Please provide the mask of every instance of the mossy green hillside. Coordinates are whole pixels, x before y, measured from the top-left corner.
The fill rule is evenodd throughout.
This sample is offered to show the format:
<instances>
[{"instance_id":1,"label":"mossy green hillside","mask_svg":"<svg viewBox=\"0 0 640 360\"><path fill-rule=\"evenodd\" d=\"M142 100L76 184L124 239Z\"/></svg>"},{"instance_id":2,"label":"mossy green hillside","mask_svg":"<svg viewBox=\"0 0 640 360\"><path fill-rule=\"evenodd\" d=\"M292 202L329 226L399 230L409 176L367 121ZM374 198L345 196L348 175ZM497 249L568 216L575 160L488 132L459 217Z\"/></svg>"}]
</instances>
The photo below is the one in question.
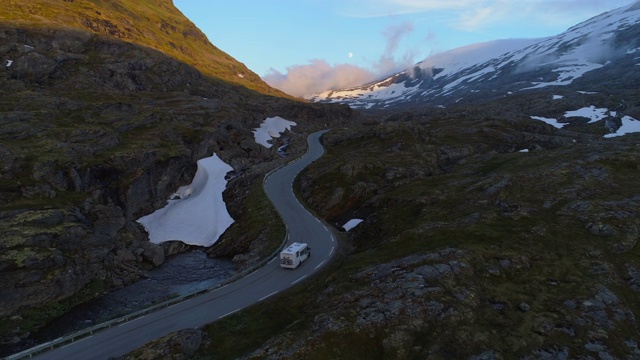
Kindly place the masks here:
<instances>
[{"instance_id":1,"label":"mossy green hillside","mask_svg":"<svg viewBox=\"0 0 640 360\"><path fill-rule=\"evenodd\" d=\"M610 140L590 138L574 133L562 135L544 126L523 133L520 122L505 121L501 129L486 127L472 118L460 116L455 124L432 119L419 122L388 124L354 130L334 130L323 137L328 152L300 177L300 191L314 210L337 227L353 217L366 220L347 234L352 252L341 258L325 272L258 307L234 315L207 328L213 342L195 358L234 358L242 355L257 359L270 357L382 359L401 358L466 358L490 351L506 358L520 358L547 351L566 352L572 356L588 356L591 344L598 342L612 356L625 358L634 352L624 343L638 333L638 296L629 283L629 267L638 268L638 186L635 180L639 170L634 139ZM444 249L460 249L462 255L445 264L467 264L455 275L425 279L427 291L411 286L422 263L408 265L412 256L441 259ZM384 304L378 322L365 321L377 303ZM605 301L603 314L597 312L588 304L598 304L599 298ZM246 349L231 348L233 341L242 341ZM449 267L435 261L426 263L444 270ZM282 317L283 308L296 315ZM608 290L616 295L607 301ZM394 306L402 306L397 314L393 313ZM231 325L233 333L223 331Z\"/></svg>"},{"instance_id":2,"label":"mossy green hillside","mask_svg":"<svg viewBox=\"0 0 640 360\"><path fill-rule=\"evenodd\" d=\"M200 30L177 9L170 0L154 1L150 0L139 1L119 0L115 1L95 0L56 1L48 0L38 0L18 1L10 0L0 10L0 20L20 26L46 28L80 29L115 38L154 49L195 67L207 76L243 86L262 93L278 96L288 96L283 93L270 87L244 65L214 46Z\"/></svg>"}]
</instances>

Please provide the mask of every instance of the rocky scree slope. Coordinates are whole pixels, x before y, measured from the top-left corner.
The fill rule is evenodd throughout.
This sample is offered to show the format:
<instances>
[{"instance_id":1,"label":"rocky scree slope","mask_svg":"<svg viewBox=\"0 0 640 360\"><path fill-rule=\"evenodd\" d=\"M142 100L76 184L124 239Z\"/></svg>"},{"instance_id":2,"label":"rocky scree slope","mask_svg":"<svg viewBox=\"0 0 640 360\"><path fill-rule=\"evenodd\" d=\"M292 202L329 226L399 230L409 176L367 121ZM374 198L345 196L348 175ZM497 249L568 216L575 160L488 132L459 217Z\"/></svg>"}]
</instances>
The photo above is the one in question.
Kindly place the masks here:
<instances>
[{"instance_id":1,"label":"rocky scree slope","mask_svg":"<svg viewBox=\"0 0 640 360\"><path fill-rule=\"evenodd\" d=\"M501 117L485 110L493 107L487 104L481 107L460 106L456 111L428 112L389 117L377 125L335 130L323 136L327 154L304 171L297 188L310 206L338 229L352 217L365 220L343 236L342 256L329 269L276 299L210 325L195 357L282 359L296 358L313 359L339 358L360 359L460 358L472 359L607 358L634 359L638 357L640 269L638 240L640 226L638 134L606 140L596 133L559 129L517 114ZM162 345L155 342L153 350L157 353Z\"/></svg>"},{"instance_id":2,"label":"rocky scree slope","mask_svg":"<svg viewBox=\"0 0 640 360\"><path fill-rule=\"evenodd\" d=\"M134 220L161 207L172 192L191 181L196 169L196 161L215 152L234 168L232 187L238 189L283 160L275 151L285 141L289 141L291 155L303 152L306 145L304 134L331 124L339 124L353 116L349 108L311 105L277 97L265 96L249 89L210 78L195 68L155 50L83 30L39 27L16 28L14 23L0 23L0 30L0 132L0 309L2 341L5 350L73 305L98 295L113 286L120 286L140 278L151 267L160 265L166 256L184 247L178 243L155 245L148 242L146 233ZM280 139L271 150L254 142L252 131L268 116L282 116L298 122L293 132ZM244 191L234 191L234 197L225 199L233 216L242 206ZM245 239L245 245L234 250L247 251L253 239ZM231 257L239 253L225 252Z\"/></svg>"}]
</instances>

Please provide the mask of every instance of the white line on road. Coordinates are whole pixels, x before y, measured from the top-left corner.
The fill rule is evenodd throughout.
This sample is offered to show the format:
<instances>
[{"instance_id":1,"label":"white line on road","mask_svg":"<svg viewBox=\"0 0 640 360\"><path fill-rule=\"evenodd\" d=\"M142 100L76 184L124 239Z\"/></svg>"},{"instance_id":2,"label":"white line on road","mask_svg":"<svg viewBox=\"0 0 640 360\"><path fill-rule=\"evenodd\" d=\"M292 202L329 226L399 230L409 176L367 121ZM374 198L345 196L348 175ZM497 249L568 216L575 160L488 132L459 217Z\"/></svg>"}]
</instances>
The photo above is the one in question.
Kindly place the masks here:
<instances>
[{"instance_id":1,"label":"white line on road","mask_svg":"<svg viewBox=\"0 0 640 360\"><path fill-rule=\"evenodd\" d=\"M232 314L237 312L241 310L241 308L237 308L239 309L234 310L219 317L218 319L221 319Z\"/></svg>"},{"instance_id":2,"label":"white line on road","mask_svg":"<svg viewBox=\"0 0 640 360\"><path fill-rule=\"evenodd\" d=\"M83 341L92 337L94 336L92 335L88 336L87 336L83 338L76 341L75 341L76 343L82 341Z\"/></svg>"},{"instance_id":3,"label":"white line on road","mask_svg":"<svg viewBox=\"0 0 640 360\"><path fill-rule=\"evenodd\" d=\"M276 294L277 293L279 292L277 291L275 291L259 299L258 301L261 301L270 297Z\"/></svg>"},{"instance_id":4,"label":"white line on road","mask_svg":"<svg viewBox=\"0 0 640 360\"><path fill-rule=\"evenodd\" d=\"M335 242L336 241L333 235L331 237L332 242Z\"/></svg>"},{"instance_id":5,"label":"white line on road","mask_svg":"<svg viewBox=\"0 0 640 360\"><path fill-rule=\"evenodd\" d=\"M271 261L270 260L268 264L270 264L278 258L276 257L274 257Z\"/></svg>"},{"instance_id":6,"label":"white line on road","mask_svg":"<svg viewBox=\"0 0 640 360\"><path fill-rule=\"evenodd\" d=\"M308 276L306 275L305 275L300 278L291 283L293 285L299 282Z\"/></svg>"},{"instance_id":7,"label":"white line on road","mask_svg":"<svg viewBox=\"0 0 640 360\"><path fill-rule=\"evenodd\" d=\"M325 261L323 260L322 262L317 265L314 269L315 270L316 270L323 265Z\"/></svg>"},{"instance_id":8,"label":"white line on road","mask_svg":"<svg viewBox=\"0 0 640 360\"><path fill-rule=\"evenodd\" d=\"M148 315L144 315L139 317L138 317L129 321L128 322L128 323L130 323L141 319L146 317ZM127 323L127 322L126 322L122 324L120 325L123 325Z\"/></svg>"},{"instance_id":9,"label":"white line on road","mask_svg":"<svg viewBox=\"0 0 640 360\"><path fill-rule=\"evenodd\" d=\"M333 245L329 254L329 256L331 256L334 250L334 249Z\"/></svg>"}]
</instances>

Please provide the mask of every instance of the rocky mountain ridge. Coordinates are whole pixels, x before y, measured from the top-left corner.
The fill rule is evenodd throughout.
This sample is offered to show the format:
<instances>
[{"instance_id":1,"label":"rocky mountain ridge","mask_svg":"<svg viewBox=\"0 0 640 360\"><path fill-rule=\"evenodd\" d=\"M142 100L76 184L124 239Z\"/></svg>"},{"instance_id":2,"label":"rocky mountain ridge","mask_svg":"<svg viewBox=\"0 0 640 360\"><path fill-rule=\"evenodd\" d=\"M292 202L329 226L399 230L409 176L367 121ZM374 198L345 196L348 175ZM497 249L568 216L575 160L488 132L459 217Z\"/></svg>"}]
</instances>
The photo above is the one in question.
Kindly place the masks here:
<instances>
[{"instance_id":1,"label":"rocky mountain ridge","mask_svg":"<svg viewBox=\"0 0 640 360\"><path fill-rule=\"evenodd\" d=\"M269 86L243 64L214 46L204 34L174 6L172 0L151 1L147 0L137 1L118 0L110 1L82 0L49 1L43 0L33 0L23 1L9 0L0 11L0 19L17 27L40 28L78 29L119 39L126 42L143 46L159 51L183 63L191 65L205 76L246 87L262 93L282 97L289 96Z\"/></svg>"}]
</instances>

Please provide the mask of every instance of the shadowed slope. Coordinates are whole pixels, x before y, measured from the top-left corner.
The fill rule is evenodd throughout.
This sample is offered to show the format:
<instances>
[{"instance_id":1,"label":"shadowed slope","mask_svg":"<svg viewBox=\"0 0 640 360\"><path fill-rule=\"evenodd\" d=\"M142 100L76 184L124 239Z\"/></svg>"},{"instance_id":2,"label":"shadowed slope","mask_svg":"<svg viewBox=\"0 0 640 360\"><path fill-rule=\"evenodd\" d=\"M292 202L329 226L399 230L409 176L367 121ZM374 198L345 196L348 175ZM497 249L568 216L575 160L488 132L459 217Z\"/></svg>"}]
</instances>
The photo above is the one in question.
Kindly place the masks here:
<instances>
[{"instance_id":1,"label":"shadowed slope","mask_svg":"<svg viewBox=\"0 0 640 360\"><path fill-rule=\"evenodd\" d=\"M266 94L285 97L289 96L269 86L244 65L214 46L200 30L176 8L170 0L113 0L109 1L95 0L9 0L0 9L0 21L15 23L17 27L28 26L59 28L77 28L122 39L122 40L158 50L180 61L193 66L207 76L211 76L225 81L245 86L250 89Z\"/></svg>"}]
</instances>

